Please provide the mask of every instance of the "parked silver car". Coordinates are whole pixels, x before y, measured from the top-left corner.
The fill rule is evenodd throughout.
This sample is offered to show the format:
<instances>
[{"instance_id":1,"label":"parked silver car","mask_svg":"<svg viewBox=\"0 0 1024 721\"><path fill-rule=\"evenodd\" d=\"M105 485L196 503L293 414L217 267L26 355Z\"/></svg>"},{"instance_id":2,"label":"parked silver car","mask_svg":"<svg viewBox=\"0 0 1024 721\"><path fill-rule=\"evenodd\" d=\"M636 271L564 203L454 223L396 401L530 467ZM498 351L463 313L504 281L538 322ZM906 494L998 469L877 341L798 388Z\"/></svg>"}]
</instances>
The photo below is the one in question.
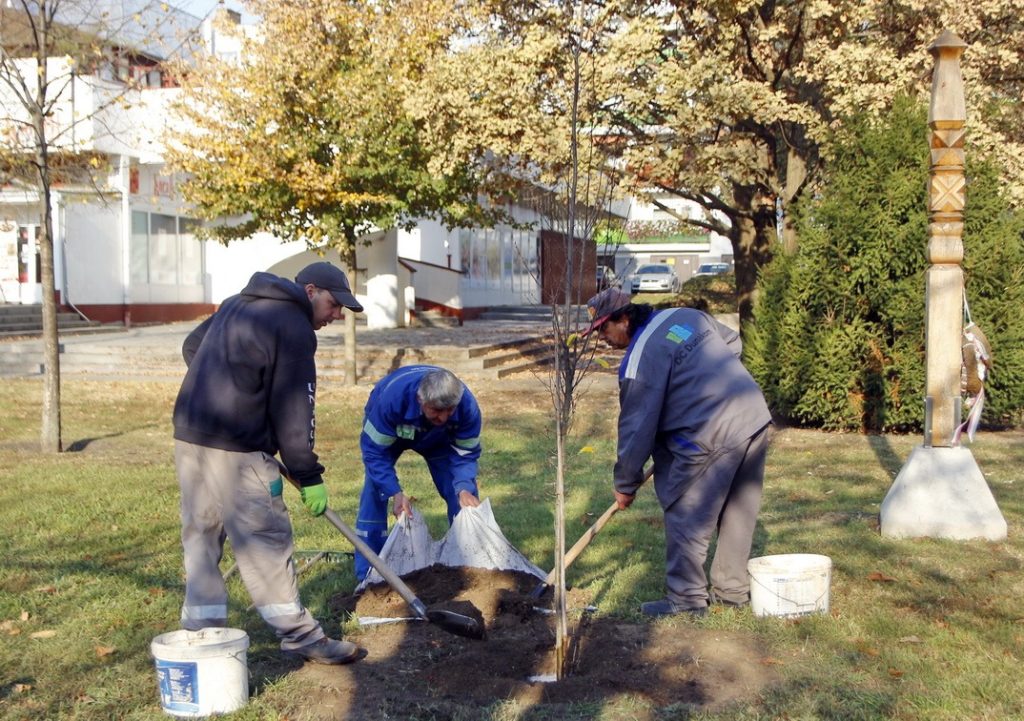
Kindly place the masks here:
<instances>
[{"instance_id":1,"label":"parked silver car","mask_svg":"<svg viewBox=\"0 0 1024 721\"><path fill-rule=\"evenodd\" d=\"M680 285L679 279L671 265L665 264L646 264L638 267L631 279L631 292L658 292L677 293Z\"/></svg>"},{"instance_id":2,"label":"parked silver car","mask_svg":"<svg viewBox=\"0 0 1024 721\"><path fill-rule=\"evenodd\" d=\"M728 263L705 263L700 265L694 277L717 275L727 273L730 271L730 267Z\"/></svg>"}]
</instances>

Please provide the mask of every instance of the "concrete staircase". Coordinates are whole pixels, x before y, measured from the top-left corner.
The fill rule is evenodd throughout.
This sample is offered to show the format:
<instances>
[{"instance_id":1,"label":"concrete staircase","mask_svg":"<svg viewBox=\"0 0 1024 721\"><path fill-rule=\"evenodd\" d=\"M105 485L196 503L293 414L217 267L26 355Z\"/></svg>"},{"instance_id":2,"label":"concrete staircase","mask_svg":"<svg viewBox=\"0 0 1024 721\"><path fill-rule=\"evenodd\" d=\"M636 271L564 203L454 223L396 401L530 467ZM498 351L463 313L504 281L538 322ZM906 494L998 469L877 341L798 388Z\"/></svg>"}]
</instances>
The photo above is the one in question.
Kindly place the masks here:
<instances>
[{"instance_id":1,"label":"concrete staircase","mask_svg":"<svg viewBox=\"0 0 1024 721\"><path fill-rule=\"evenodd\" d=\"M373 382L400 366L421 363L441 365L466 378L502 378L542 367L551 360L551 339L540 335L519 334L506 340L491 340L462 346L419 342L415 333L409 333L396 344L393 336L386 342L360 342L356 350L357 380ZM159 333L160 327L96 333L88 337L60 338L60 367L63 378L75 376L92 379L130 379L180 382L186 370L180 350L185 331ZM43 373L41 340L26 339L0 342L0 377L38 376ZM321 337L317 354L318 376L322 379L344 380L345 376L345 352L340 336Z\"/></svg>"},{"instance_id":2,"label":"concrete staircase","mask_svg":"<svg viewBox=\"0 0 1024 721\"><path fill-rule=\"evenodd\" d=\"M550 306L517 306L494 308L478 319L453 326L447 318L410 328L375 331L357 330L356 371L359 382L374 382L399 366L422 363L444 366L468 380L476 378L501 379L540 370L553 361L553 338ZM186 370L180 351L183 339L196 323L180 323L146 327L99 326L75 323L60 331L60 364L62 376L101 379L132 379L180 382ZM38 332L0 340L0 376L37 376L42 374L42 350ZM321 379L345 380L343 329L333 327L318 334L317 368ZM587 324L586 309L576 308L579 325Z\"/></svg>"},{"instance_id":3,"label":"concrete staircase","mask_svg":"<svg viewBox=\"0 0 1024 721\"><path fill-rule=\"evenodd\" d=\"M361 346L356 349L356 371L358 380L377 380L398 367L416 364L431 364L447 368L464 379L479 378L499 379L542 367L552 361L551 340L546 337L527 337L461 347L440 345L413 346ZM318 375L323 378L345 379L344 347L325 346L321 344L317 354Z\"/></svg>"},{"instance_id":4,"label":"concrete staircase","mask_svg":"<svg viewBox=\"0 0 1024 721\"><path fill-rule=\"evenodd\" d=\"M495 306L482 313L479 317L480 320L498 320L513 321L546 322L550 324L552 320L552 306L538 305L527 305L525 306ZM575 320L581 324L590 321L585 306L574 306L570 311L570 320Z\"/></svg>"},{"instance_id":5,"label":"concrete staircase","mask_svg":"<svg viewBox=\"0 0 1024 721\"><path fill-rule=\"evenodd\" d=\"M40 335L43 329L42 305L0 304L0 338L32 337ZM70 312L57 312L58 333L69 333L88 330L102 326L99 322L86 320L76 313Z\"/></svg>"}]
</instances>

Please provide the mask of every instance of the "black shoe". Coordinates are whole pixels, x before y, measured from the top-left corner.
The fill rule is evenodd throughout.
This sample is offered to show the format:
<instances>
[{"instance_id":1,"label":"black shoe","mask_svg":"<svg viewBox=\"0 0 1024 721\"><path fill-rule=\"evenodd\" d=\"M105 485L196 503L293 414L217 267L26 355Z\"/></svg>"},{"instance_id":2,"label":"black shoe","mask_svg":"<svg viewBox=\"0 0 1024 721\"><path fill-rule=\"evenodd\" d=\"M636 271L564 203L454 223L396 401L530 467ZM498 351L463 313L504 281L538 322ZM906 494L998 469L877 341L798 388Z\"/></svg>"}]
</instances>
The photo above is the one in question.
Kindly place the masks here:
<instances>
[{"instance_id":1,"label":"black shoe","mask_svg":"<svg viewBox=\"0 0 1024 721\"><path fill-rule=\"evenodd\" d=\"M641 603L641 612L648 616L657 617L688 614L694 617L702 617L707 615L707 607L685 607L674 603L667 598L655 601Z\"/></svg>"},{"instance_id":2,"label":"black shoe","mask_svg":"<svg viewBox=\"0 0 1024 721\"><path fill-rule=\"evenodd\" d=\"M749 594L744 598L739 600L726 598L719 595L713 590L711 590L709 598L709 605L715 605L734 608L742 608L750 605Z\"/></svg>"},{"instance_id":3,"label":"black shoe","mask_svg":"<svg viewBox=\"0 0 1024 721\"><path fill-rule=\"evenodd\" d=\"M350 642L336 640L325 637L309 645L288 651L289 653L311 662L331 665L351 663L360 660L366 656L366 650L361 648Z\"/></svg>"}]
</instances>

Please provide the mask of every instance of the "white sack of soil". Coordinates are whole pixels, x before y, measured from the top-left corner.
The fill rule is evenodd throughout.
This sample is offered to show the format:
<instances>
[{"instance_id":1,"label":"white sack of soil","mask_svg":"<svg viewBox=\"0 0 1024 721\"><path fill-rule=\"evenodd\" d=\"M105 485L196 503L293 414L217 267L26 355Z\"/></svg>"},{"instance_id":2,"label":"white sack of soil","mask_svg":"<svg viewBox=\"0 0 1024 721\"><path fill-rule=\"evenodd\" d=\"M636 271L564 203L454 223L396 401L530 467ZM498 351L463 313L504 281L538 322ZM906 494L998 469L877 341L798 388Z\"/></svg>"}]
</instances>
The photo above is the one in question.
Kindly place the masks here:
<instances>
[{"instance_id":1,"label":"white sack of soil","mask_svg":"<svg viewBox=\"0 0 1024 721\"><path fill-rule=\"evenodd\" d=\"M489 499L485 499L478 507L463 508L444 537L438 541L434 541L422 516L414 508L411 517L404 513L392 528L380 554L381 560L400 576L437 564L453 567L465 567L524 572L545 580L547 574L531 562L507 540L494 518ZM374 568L357 588L357 592L369 585L385 582Z\"/></svg>"}]
</instances>

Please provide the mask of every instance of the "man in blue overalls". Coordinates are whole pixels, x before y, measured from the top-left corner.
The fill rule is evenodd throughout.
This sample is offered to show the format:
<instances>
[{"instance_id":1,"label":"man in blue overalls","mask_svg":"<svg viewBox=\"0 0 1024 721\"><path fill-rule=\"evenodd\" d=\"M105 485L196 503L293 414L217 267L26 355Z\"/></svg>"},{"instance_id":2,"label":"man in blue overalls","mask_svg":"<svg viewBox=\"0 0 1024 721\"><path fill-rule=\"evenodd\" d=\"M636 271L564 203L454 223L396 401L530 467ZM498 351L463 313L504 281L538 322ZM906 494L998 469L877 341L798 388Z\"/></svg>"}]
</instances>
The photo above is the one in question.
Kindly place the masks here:
<instances>
[{"instance_id":1,"label":"man in blue overalls","mask_svg":"<svg viewBox=\"0 0 1024 721\"><path fill-rule=\"evenodd\" d=\"M382 379L374 388L367 401L360 445L365 471L365 480L357 515L356 530L372 550L379 553L387 538L387 508L389 499L393 499L393 512L396 517L412 510L412 501L402 490L395 468L399 456L406 450L412 450L424 457L438 493L446 502L449 525L462 507L478 507L477 470L480 453L481 414L474 396L456 376L446 369L424 365L401 367ZM354 560L357 580L362 581L370 570L370 563L358 552Z\"/></svg>"}]
</instances>

